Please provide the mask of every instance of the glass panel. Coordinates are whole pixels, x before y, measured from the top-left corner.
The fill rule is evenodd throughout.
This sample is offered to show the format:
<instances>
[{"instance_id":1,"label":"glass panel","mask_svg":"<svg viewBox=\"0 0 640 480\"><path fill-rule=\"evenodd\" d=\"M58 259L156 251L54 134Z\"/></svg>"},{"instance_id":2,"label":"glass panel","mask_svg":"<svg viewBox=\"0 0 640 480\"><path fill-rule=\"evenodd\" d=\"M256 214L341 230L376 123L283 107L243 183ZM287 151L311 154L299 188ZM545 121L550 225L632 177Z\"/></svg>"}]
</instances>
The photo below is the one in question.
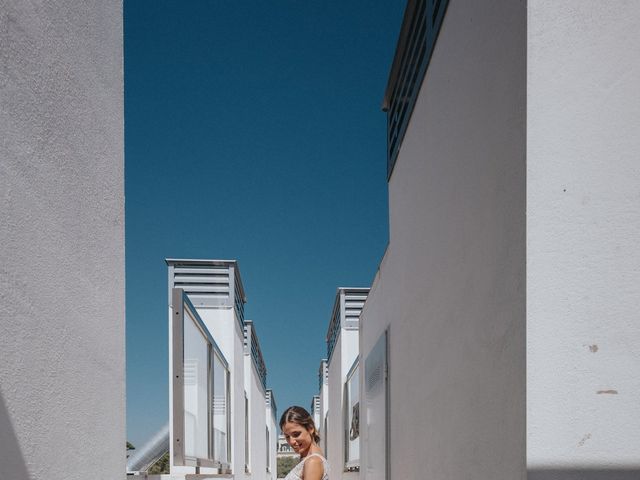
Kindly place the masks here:
<instances>
[{"instance_id":1,"label":"glass panel","mask_svg":"<svg viewBox=\"0 0 640 480\"><path fill-rule=\"evenodd\" d=\"M270 469L270 434L269 429L270 428L266 427L266 467L268 472Z\"/></svg>"},{"instance_id":2,"label":"glass panel","mask_svg":"<svg viewBox=\"0 0 640 480\"><path fill-rule=\"evenodd\" d=\"M213 365L213 418L214 440L214 459L222 463L228 463L227 418L228 411L227 398L227 372L222 362L216 353L214 354Z\"/></svg>"},{"instance_id":3,"label":"glass panel","mask_svg":"<svg viewBox=\"0 0 640 480\"><path fill-rule=\"evenodd\" d=\"M328 422L329 412L328 410L325 416L325 417L323 433L324 441L324 447L323 449L325 453L326 454L328 447Z\"/></svg>"},{"instance_id":4,"label":"glass panel","mask_svg":"<svg viewBox=\"0 0 640 480\"><path fill-rule=\"evenodd\" d=\"M245 422L245 467L248 471L250 458L249 455L250 442L249 439L250 430L249 419L249 402L247 397L247 393L245 391L244 396L245 404L244 402Z\"/></svg>"},{"instance_id":5,"label":"glass panel","mask_svg":"<svg viewBox=\"0 0 640 480\"><path fill-rule=\"evenodd\" d=\"M209 423L208 406L208 381L209 347L208 341L197 326L195 320L191 316L189 310L185 308L184 323L184 438L185 455L189 457L204 458L209 458L208 427Z\"/></svg>"}]
</instances>

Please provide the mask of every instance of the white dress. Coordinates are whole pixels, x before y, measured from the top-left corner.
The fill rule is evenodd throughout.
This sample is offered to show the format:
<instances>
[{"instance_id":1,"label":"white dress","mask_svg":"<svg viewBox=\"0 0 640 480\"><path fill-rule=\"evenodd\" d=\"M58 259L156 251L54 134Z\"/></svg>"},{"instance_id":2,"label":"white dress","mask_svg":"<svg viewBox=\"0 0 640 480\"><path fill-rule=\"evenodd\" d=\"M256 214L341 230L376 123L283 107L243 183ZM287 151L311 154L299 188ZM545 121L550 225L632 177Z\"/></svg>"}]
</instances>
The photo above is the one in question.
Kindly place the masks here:
<instances>
[{"instance_id":1,"label":"white dress","mask_svg":"<svg viewBox=\"0 0 640 480\"><path fill-rule=\"evenodd\" d=\"M302 475L304 466L304 462L309 458L313 456L317 456L321 458L323 465L324 470L322 480L329 480L329 465L327 460L321 455L317 453L313 453L307 456L292 469L287 475L284 480L302 480Z\"/></svg>"}]
</instances>

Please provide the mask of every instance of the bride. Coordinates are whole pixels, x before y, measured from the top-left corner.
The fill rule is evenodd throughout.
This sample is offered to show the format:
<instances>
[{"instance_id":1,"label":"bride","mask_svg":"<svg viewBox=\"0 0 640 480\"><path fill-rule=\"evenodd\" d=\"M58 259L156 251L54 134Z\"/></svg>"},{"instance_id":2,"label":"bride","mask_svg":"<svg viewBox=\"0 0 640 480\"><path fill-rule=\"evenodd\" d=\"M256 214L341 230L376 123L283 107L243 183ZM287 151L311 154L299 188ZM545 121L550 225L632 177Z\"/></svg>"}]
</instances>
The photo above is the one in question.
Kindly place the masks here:
<instances>
[{"instance_id":1,"label":"bride","mask_svg":"<svg viewBox=\"0 0 640 480\"><path fill-rule=\"evenodd\" d=\"M280 427L288 443L300 456L301 460L289 473L284 480L329 480L329 466L327 461L324 457L321 449L318 444L320 439L312 417L303 407L295 406L291 406L285 410L280 420Z\"/></svg>"}]
</instances>

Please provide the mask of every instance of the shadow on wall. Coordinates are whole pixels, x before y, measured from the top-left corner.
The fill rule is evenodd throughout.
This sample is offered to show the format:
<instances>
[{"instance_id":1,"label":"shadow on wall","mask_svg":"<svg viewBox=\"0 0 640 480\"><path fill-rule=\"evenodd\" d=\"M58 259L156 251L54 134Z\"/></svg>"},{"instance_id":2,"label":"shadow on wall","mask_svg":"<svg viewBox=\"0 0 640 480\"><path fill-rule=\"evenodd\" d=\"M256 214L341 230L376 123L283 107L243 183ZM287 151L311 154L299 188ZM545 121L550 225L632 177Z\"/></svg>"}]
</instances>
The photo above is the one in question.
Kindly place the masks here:
<instances>
[{"instance_id":1,"label":"shadow on wall","mask_svg":"<svg viewBox=\"0 0 640 480\"><path fill-rule=\"evenodd\" d=\"M640 469L568 469L564 470L544 470L528 471L527 480L617 480L636 480L640 479Z\"/></svg>"},{"instance_id":2,"label":"shadow on wall","mask_svg":"<svg viewBox=\"0 0 640 480\"><path fill-rule=\"evenodd\" d=\"M20 447L18 440L14 432L10 416L5 404L1 389L0 391L0 480L27 480L30 478Z\"/></svg>"}]
</instances>

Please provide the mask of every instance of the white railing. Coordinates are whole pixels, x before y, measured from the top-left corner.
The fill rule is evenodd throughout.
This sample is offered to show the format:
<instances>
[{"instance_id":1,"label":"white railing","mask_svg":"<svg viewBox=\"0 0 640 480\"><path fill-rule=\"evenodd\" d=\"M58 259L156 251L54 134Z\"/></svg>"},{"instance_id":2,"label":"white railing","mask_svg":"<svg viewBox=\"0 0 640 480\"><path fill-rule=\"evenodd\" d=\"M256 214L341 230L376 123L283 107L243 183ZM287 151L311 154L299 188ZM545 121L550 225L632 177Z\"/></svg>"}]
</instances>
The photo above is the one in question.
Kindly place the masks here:
<instances>
[{"instance_id":1,"label":"white railing","mask_svg":"<svg viewBox=\"0 0 640 480\"><path fill-rule=\"evenodd\" d=\"M171 440L173 447L173 464L181 466L218 468L221 472L229 470L230 449L229 370L228 364L209 331L187 296L181 288L173 288L172 292L173 388L173 436Z\"/></svg>"}]
</instances>

